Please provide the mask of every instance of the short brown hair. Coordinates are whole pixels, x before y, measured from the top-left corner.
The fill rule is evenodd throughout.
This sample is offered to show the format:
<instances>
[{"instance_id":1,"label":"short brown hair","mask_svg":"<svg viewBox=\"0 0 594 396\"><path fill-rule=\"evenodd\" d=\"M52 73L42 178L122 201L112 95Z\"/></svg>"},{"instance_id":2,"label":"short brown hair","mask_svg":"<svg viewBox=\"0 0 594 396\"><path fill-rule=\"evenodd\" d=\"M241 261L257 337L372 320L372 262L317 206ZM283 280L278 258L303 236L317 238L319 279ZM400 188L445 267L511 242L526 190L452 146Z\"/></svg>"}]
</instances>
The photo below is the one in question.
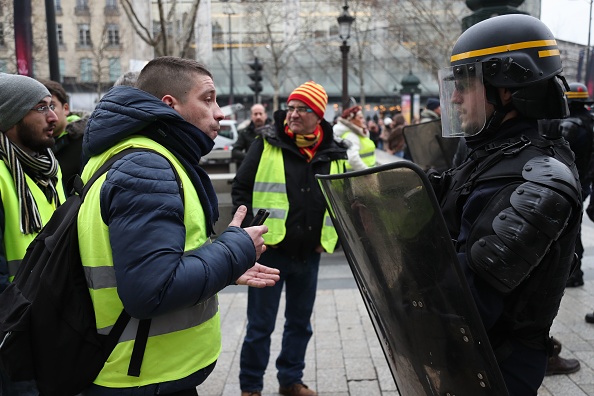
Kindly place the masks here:
<instances>
[{"instance_id":1,"label":"short brown hair","mask_svg":"<svg viewBox=\"0 0 594 396\"><path fill-rule=\"evenodd\" d=\"M49 90L52 96L56 98L60 101L62 105L69 103L69 97L61 84L55 81L49 80L41 80L41 79L37 81L39 81Z\"/></svg>"},{"instance_id":2,"label":"short brown hair","mask_svg":"<svg viewBox=\"0 0 594 396\"><path fill-rule=\"evenodd\" d=\"M195 73L213 78L212 73L202 64L192 59L181 58L172 56L162 56L154 59L147 63L140 73L135 87L155 96L160 99L166 95L170 95L182 101L184 101L188 92L193 86L188 83L192 80Z\"/></svg>"}]
</instances>

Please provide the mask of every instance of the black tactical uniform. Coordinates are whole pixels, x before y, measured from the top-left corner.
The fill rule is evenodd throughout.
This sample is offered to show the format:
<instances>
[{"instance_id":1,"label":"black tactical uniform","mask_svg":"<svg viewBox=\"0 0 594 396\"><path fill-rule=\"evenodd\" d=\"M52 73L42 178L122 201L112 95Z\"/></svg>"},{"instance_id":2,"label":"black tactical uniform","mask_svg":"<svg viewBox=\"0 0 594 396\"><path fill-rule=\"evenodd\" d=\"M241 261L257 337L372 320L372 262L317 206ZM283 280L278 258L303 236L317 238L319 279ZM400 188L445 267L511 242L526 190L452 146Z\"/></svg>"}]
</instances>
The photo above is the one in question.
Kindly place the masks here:
<instances>
[{"instance_id":1,"label":"black tactical uniform","mask_svg":"<svg viewBox=\"0 0 594 396\"><path fill-rule=\"evenodd\" d=\"M492 18L475 25L462 34L453 49L450 68L440 71L440 88L443 130L444 136L464 136L468 147L468 157L459 167L443 174L437 184L436 192L463 271L467 279L510 395L536 395L545 373L550 348L549 331L558 310L566 282L574 262L574 245L581 218L582 202L577 172L569 146L563 138L547 139L540 137L536 120L540 118L564 118L567 112L560 56L553 34L538 19L524 15L507 15ZM484 114L480 105L484 101Z\"/></svg>"}]
</instances>

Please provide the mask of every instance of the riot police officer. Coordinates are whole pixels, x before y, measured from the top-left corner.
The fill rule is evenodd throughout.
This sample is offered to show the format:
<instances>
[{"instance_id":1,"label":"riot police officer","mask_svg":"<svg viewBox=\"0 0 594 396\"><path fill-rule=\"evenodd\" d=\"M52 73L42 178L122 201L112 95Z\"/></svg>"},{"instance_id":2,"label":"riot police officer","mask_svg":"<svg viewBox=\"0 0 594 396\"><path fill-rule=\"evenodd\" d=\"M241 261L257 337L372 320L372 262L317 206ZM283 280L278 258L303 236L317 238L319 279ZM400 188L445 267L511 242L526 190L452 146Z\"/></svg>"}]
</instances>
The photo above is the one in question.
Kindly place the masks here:
<instances>
[{"instance_id":1,"label":"riot police officer","mask_svg":"<svg viewBox=\"0 0 594 396\"><path fill-rule=\"evenodd\" d=\"M510 395L535 395L542 382L552 348L549 331L558 309L574 258L575 240L580 224L582 201L577 171L571 151L563 139L546 139L539 135L536 120L542 118L560 119L568 115L567 101L564 94L568 87L563 76L559 49L552 33L540 20L527 15L517 14L494 17L472 26L459 37L452 51L450 67L439 72L443 135L465 137L469 155L460 166L436 178L436 192L461 265L487 332Z\"/></svg>"},{"instance_id":2,"label":"riot police officer","mask_svg":"<svg viewBox=\"0 0 594 396\"><path fill-rule=\"evenodd\" d=\"M593 152L592 147L593 143L594 121L586 106L590 106L593 102L589 96L588 89L584 84L575 82L569 84L570 90L566 92L570 113L569 117L560 121L560 130L562 135L568 142L575 155L575 162L579 174L583 201L590 195L591 191L592 176L590 170L592 156ZM580 233L576 241L576 253L578 257L577 265L567 282L567 287L577 287L584 285L583 276L583 272L581 268L581 261L584 251Z\"/></svg>"}]
</instances>

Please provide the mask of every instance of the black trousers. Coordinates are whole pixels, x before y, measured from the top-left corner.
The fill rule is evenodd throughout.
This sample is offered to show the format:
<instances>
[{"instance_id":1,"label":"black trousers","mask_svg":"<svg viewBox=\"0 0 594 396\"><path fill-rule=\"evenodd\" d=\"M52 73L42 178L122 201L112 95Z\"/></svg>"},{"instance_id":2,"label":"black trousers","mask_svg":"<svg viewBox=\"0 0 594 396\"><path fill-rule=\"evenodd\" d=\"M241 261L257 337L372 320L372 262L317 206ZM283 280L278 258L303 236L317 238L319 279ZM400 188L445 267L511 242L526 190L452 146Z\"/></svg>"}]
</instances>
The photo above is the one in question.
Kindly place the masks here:
<instances>
[{"instance_id":1,"label":"black trousers","mask_svg":"<svg viewBox=\"0 0 594 396\"><path fill-rule=\"evenodd\" d=\"M198 393L196 389L192 389L190 390L185 390L177 392L172 394L164 395L165 396L198 396Z\"/></svg>"}]
</instances>

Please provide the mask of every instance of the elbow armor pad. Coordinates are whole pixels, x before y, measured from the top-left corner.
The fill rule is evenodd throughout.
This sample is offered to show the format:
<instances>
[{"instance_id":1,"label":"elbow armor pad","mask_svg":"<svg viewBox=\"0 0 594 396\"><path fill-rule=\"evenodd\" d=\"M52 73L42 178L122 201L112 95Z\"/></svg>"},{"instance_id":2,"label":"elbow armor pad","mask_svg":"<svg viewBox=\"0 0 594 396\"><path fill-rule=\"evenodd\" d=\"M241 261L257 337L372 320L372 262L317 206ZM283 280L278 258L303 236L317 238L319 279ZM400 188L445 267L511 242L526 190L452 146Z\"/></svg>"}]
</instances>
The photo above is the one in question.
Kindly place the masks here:
<instances>
[{"instance_id":1,"label":"elbow armor pad","mask_svg":"<svg viewBox=\"0 0 594 396\"><path fill-rule=\"evenodd\" d=\"M542 260L553 242L559 239L573 215L581 210L581 199L578 181L570 169L563 163L551 157L536 157L525 163L522 174L525 181L512 192L508 203L495 201L493 208L487 208L481 215L471 230L468 241L470 248L469 265L479 276L499 291L506 294L514 290Z\"/></svg>"}]
</instances>

